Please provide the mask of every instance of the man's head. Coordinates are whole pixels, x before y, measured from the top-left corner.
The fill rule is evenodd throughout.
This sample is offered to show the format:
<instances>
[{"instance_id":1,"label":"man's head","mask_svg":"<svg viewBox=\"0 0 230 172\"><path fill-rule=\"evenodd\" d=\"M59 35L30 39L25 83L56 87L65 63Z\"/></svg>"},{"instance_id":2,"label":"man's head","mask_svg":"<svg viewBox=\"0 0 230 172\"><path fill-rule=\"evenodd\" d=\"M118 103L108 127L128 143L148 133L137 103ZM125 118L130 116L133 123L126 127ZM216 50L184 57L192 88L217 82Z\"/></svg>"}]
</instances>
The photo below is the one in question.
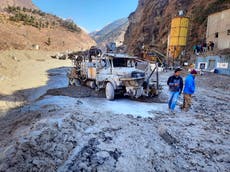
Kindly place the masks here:
<instances>
[{"instance_id":1,"label":"man's head","mask_svg":"<svg viewBox=\"0 0 230 172\"><path fill-rule=\"evenodd\" d=\"M175 68L174 75L176 76L180 76L180 71L181 73L182 69L178 68L176 70Z\"/></svg>"},{"instance_id":2,"label":"man's head","mask_svg":"<svg viewBox=\"0 0 230 172\"><path fill-rule=\"evenodd\" d=\"M197 75L197 71L194 69L192 69L190 73L195 77Z\"/></svg>"}]
</instances>

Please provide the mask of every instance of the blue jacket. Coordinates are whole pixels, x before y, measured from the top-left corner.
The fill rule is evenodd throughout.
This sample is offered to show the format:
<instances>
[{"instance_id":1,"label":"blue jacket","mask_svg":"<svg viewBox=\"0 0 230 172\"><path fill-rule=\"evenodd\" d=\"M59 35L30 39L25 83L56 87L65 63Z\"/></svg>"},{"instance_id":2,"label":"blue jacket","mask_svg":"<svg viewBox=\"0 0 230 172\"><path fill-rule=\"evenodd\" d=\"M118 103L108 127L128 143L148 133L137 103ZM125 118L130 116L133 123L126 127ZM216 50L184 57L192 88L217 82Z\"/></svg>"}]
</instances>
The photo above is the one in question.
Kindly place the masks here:
<instances>
[{"instance_id":1,"label":"blue jacket","mask_svg":"<svg viewBox=\"0 0 230 172\"><path fill-rule=\"evenodd\" d=\"M186 94L194 94L195 90L195 77L191 74L190 74L186 77L184 91L182 91Z\"/></svg>"}]
</instances>

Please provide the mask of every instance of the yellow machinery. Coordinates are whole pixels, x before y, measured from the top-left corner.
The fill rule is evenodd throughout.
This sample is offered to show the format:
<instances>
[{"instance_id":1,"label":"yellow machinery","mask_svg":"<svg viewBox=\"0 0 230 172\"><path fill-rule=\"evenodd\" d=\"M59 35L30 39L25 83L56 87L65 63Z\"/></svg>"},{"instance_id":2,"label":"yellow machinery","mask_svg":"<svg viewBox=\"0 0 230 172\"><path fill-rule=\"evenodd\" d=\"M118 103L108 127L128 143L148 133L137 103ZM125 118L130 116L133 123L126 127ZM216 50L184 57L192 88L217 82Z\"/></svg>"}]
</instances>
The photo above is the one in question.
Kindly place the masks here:
<instances>
[{"instance_id":1,"label":"yellow machinery","mask_svg":"<svg viewBox=\"0 0 230 172\"><path fill-rule=\"evenodd\" d=\"M181 53L184 49L186 45L187 41L188 30L189 24L189 18L185 17L175 17L177 18L173 18L171 24L171 29L169 38L168 49L168 53L169 57L173 58L173 60L179 57Z\"/></svg>"},{"instance_id":2,"label":"yellow machinery","mask_svg":"<svg viewBox=\"0 0 230 172\"><path fill-rule=\"evenodd\" d=\"M141 56L142 58L143 59L151 62L154 63L158 62L159 64L163 65L164 58L165 59L168 57L157 50L150 46L148 46L143 49L142 50Z\"/></svg>"}]
</instances>

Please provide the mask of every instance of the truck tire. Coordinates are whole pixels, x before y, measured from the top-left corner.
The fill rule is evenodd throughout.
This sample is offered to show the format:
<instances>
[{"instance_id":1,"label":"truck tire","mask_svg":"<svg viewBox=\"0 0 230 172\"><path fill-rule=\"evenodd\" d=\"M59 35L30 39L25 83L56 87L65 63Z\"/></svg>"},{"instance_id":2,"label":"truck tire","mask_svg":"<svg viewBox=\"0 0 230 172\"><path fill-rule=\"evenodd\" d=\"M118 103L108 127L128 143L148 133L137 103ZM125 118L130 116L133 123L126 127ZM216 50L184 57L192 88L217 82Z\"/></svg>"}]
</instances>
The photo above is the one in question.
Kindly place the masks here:
<instances>
[{"instance_id":1,"label":"truck tire","mask_svg":"<svg viewBox=\"0 0 230 172\"><path fill-rule=\"evenodd\" d=\"M106 98L109 100L114 100L114 91L115 93L114 88L111 82L109 82L106 84L105 95L106 93Z\"/></svg>"}]
</instances>

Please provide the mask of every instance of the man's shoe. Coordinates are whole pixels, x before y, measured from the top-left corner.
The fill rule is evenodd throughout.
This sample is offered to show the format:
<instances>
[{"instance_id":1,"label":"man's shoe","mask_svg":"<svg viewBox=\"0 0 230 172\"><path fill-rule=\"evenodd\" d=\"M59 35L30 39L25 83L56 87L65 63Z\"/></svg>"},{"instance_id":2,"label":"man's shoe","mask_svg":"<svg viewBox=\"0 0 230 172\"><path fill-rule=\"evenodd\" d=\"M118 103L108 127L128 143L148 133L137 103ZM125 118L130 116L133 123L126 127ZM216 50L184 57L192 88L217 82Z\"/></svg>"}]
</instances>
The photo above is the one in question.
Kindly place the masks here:
<instances>
[{"instance_id":1,"label":"man's shoe","mask_svg":"<svg viewBox=\"0 0 230 172\"><path fill-rule=\"evenodd\" d=\"M169 114L171 115L175 115L175 111L171 109L169 109Z\"/></svg>"},{"instance_id":2,"label":"man's shoe","mask_svg":"<svg viewBox=\"0 0 230 172\"><path fill-rule=\"evenodd\" d=\"M182 108L181 111L184 112L188 112L190 110L186 108Z\"/></svg>"}]
</instances>

